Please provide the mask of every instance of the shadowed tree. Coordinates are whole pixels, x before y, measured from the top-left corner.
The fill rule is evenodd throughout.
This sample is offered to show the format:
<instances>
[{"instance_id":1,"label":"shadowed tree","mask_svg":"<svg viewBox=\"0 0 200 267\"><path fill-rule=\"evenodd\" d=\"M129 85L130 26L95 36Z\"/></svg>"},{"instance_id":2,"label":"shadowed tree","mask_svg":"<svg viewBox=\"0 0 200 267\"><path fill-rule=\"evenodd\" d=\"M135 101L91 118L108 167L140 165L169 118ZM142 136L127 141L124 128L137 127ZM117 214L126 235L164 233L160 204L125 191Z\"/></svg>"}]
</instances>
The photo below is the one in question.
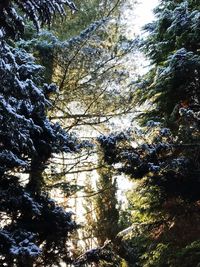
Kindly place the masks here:
<instances>
[{"instance_id":1,"label":"shadowed tree","mask_svg":"<svg viewBox=\"0 0 200 267\"><path fill-rule=\"evenodd\" d=\"M199 220L199 206L200 192L199 177L200 157L199 153L200 139L199 132L200 128L199 119L200 102L199 85L199 32L199 3L195 1L160 1L159 5L155 11L157 18L153 23L147 25L146 29L151 33L142 42L142 46L151 61L151 69L146 75L142 77L141 82L135 84L135 96L136 103L143 104L148 100L144 106L143 119L148 122L145 128L133 132L129 139L125 138L120 139L118 135L102 136L99 140L105 154L104 156L107 163L113 166L120 172L126 173L138 184L137 191L132 193L133 226L121 232L122 238L127 239L128 248L135 258L135 266L174 266L198 266L199 262L198 254L200 237Z\"/></svg>"},{"instance_id":2,"label":"shadowed tree","mask_svg":"<svg viewBox=\"0 0 200 267\"><path fill-rule=\"evenodd\" d=\"M45 191L42 173L48 164L48 160L52 154L64 151L69 153L77 151L82 146L75 137L65 132L58 123L51 123L46 114L51 105L49 95L57 90L56 86L52 84L43 84L42 77L43 68L35 63L34 58L24 50L8 45L9 39L22 34L24 26L21 11L39 28L39 22L50 24L52 16L57 12L64 15L64 4L75 10L75 6L69 1L54 1L7 1L1 2L0 9L0 75L2 79L0 90L0 107L1 113L0 118L1 122L0 131L0 213L1 220L0 239L0 262L2 266L51 266L55 264L59 265L61 261L67 262L71 261L67 243L71 232L77 227L71 217L73 213L67 212L52 200Z\"/></svg>"}]
</instances>

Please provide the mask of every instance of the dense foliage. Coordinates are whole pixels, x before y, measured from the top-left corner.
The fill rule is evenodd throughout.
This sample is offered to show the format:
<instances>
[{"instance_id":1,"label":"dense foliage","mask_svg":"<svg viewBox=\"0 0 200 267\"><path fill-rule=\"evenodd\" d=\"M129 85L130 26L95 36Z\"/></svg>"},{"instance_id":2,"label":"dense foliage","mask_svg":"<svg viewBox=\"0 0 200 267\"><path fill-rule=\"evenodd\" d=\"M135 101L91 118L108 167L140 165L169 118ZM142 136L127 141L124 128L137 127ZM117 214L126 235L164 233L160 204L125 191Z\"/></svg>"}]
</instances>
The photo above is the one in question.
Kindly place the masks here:
<instances>
[{"instance_id":1,"label":"dense foliage","mask_svg":"<svg viewBox=\"0 0 200 267\"><path fill-rule=\"evenodd\" d=\"M52 106L48 96L58 89L54 84L44 84L42 78L43 68L35 63L34 58L24 50L8 45L10 38L22 32L23 24L22 18L17 14L16 4L36 24L38 19L43 23L50 23L51 17L55 11L64 12L63 3L70 5L68 1L43 1L39 2L33 1L4 1L0 7L1 14L0 67L0 75L2 79L0 94L1 125L0 130L0 201L1 205L0 212L1 221L0 238L0 261L2 266L28 266L37 265L50 266L54 263L60 264L62 260L66 262L70 261L67 242L70 234L77 227L72 218L72 212L67 212L52 200L45 191L42 173L46 167L49 159L53 153L77 151L81 146L75 137L65 132L58 123L51 123L47 116L47 110Z\"/></svg>"},{"instance_id":2,"label":"dense foliage","mask_svg":"<svg viewBox=\"0 0 200 267\"><path fill-rule=\"evenodd\" d=\"M135 257L135 261L128 264L132 266L198 266L199 262L197 254L200 239L198 223L199 219L199 201L200 197L199 184L199 175L200 159L199 155L200 125L199 112L200 108L199 71L199 4L194 1L161 1L155 12L157 20L145 27L149 34L140 44L151 61L151 67L148 73L142 77L140 82L135 84L135 102L143 105L144 112L140 115L144 121L148 121L146 128L134 130L128 138L120 134L100 137L99 141L104 151L107 163L112 164L118 171L126 174L136 181L137 185L135 192L129 193L132 225L124 234L128 246Z\"/></svg>"},{"instance_id":3,"label":"dense foliage","mask_svg":"<svg viewBox=\"0 0 200 267\"><path fill-rule=\"evenodd\" d=\"M156 20L144 27L148 33L140 43L140 47L150 61L149 71L138 80L130 83L126 62L137 42L129 42L119 31L120 8L116 10L115 16L109 17L123 1L89 1L85 4L77 0L77 6L81 9L80 16L69 22L60 20L70 9L74 13L77 9L73 2L66 0L20 1L16 0L10 1L5 0L0 2L0 75L2 79L0 89L0 265L5 266L58 266L62 263L78 266L93 264L100 266L183 267L199 266L200 229L199 225L200 197L200 136L199 132L200 128L200 5L197 0L160 0L155 12ZM71 186L65 174L91 170L96 170L95 177L87 180L85 190L87 218L89 223L87 236L82 230L82 239L95 241L98 247L88 250L82 254L78 240L71 240L72 233L79 227L72 218L74 214L61 207L51 198L48 190L54 190L66 198L85 186L76 184ZM136 105L141 109L142 127L105 135L101 134L96 140L94 146L85 141L81 142L73 135L63 129L75 129L79 135L88 133L87 126L93 127L96 136L98 131L109 132L112 127L109 123L110 119L132 112ZM117 195L119 180L122 174L134 182L134 188L127 193L127 211L121 211ZM50 26L56 14L60 14L53 24L53 33L47 30L38 33L39 28L45 25ZM93 147L92 151L74 156L70 155L88 146ZM80 19L81 25L75 26ZM61 119L62 127L57 121ZM67 27L59 30L62 25ZM58 87L52 82L59 83Z\"/></svg>"},{"instance_id":4,"label":"dense foliage","mask_svg":"<svg viewBox=\"0 0 200 267\"><path fill-rule=\"evenodd\" d=\"M112 117L130 112L132 109L130 98L130 93L126 90L121 89L126 88L130 81L129 72L124 64L130 54L134 49L134 43L123 39L121 32L121 26L118 21L118 16L114 15L107 17L107 12L101 19L96 21L92 21L93 17L90 18L90 24L87 28L83 29L82 23L79 27L81 31L76 35L66 40L62 41L57 36L57 32L53 33L48 31L44 31L30 40L17 42L19 46L35 54L46 68L46 80L56 82L59 86L59 92L55 97L56 101L51 110L51 119L62 119L63 124L77 129L79 125L84 127L91 126L90 131L93 126L98 126L109 121ZM82 18L81 23L85 22ZM96 8L96 2L93 7ZM66 28L68 25L65 21Z\"/></svg>"},{"instance_id":5,"label":"dense foliage","mask_svg":"<svg viewBox=\"0 0 200 267\"><path fill-rule=\"evenodd\" d=\"M20 10L34 23L35 27L39 30L40 26L46 24L50 25L52 21L52 17L57 13L58 13L62 16L66 14L64 6L68 6L72 11L76 11L77 9L75 5L72 1L64 0L65 1L59 0L55 0L51 1L47 0L42 1L24 0L26 1L16 0L11 1L9 0L2 0L0 6L0 17L1 15L0 22L1 28L5 33L8 36L16 37L20 32L22 33L24 29L24 17L20 15Z\"/></svg>"},{"instance_id":6,"label":"dense foliage","mask_svg":"<svg viewBox=\"0 0 200 267\"><path fill-rule=\"evenodd\" d=\"M157 20L147 25L145 29L149 32L148 38L141 43L145 52L150 59L155 65L143 80L140 85L141 90L137 91L142 101L149 99L156 104L155 108L150 111L151 118L159 117L177 128L176 122L179 116L178 111L181 107L186 108L190 108L194 111L199 111L199 24L199 19L200 13L198 8L198 4L194 1L161 1L161 2L155 12L157 17Z\"/></svg>"}]
</instances>

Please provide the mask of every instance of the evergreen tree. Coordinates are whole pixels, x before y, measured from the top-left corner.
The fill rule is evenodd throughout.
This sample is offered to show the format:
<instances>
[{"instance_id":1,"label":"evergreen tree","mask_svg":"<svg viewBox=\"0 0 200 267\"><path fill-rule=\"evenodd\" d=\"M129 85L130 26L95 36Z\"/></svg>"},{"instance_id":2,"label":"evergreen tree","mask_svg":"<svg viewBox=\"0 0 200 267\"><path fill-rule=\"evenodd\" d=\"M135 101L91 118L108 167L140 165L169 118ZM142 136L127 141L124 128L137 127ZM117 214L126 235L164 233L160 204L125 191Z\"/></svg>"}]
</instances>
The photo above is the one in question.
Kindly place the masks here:
<instances>
[{"instance_id":1,"label":"evergreen tree","mask_svg":"<svg viewBox=\"0 0 200 267\"><path fill-rule=\"evenodd\" d=\"M143 81L142 81L138 90L138 95L141 99L140 104L146 99L151 100L156 106L148 113L152 119L159 118L163 120L176 130L179 126L178 122L180 117L179 110L181 108L189 108L195 111L199 110L199 44L199 4L195 1L161 1L155 12L157 20L145 26L145 28L149 33L148 37L142 42L143 49L154 65Z\"/></svg>"},{"instance_id":2,"label":"evergreen tree","mask_svg":"<svg viewBox=\"0 0 200 267\"><path fill-rule=\"evenodd\" d=\"M0 262L2 266L51 266L55 264L59 265L61 261L67 262L71 261L67 243L71 232L77 227L72 218L72 212L67 212L52 200L45 191L45 186L42 174L47 165L52 153L57 153L64 151L69 153L77 151L81 146L75 137L65 132L58 123L51 123L47 116L47 110L52 106L48 96L57 90L56 86L52 84L43 84L42 77L43 68L35 63L34 58L22 49L16 48L8 44L12 38L16 37L23 32L23 19L18 12L20 8L39 28L39 22L50 24L52 17L56 11L64 15L64 4L74 9L72 1L1 1L0 8L0 39L0 75L2 79L0 94L1 125L0 130L0 208L1 223L0 234Z\"/></svg>"},{"instance_id":3,"label":"evergreen tree","mask_svg":"<svg viewBox=\"0 0 200 267\"><path fill-rule=\"evenodd\" d=\"M118 21L118 17L121 11L119 5L108 18L106 12L103 18L97 21L92 21L93 16L90 17L90 24L85 30L81 24L80 28L84 29L78 35L62 41L55 35L50 32L45 31L38 37L30 40L19 42L19 46L29 50L38 56L40 61L46 65L48 70L46 76L48 81L55 82L60 86L59 94L55 96L57 102L51 110L51 119L62 119L64 126L69 125L69 127L84 126L96 126L107 122L114 116L125 114L131 110L130 102L130 94L120 88L126 88L129 82L129 74L127 70L123 65L129 54L134 48L134 44L123 39L121 28ZM97 8L94 4L93 9ZM67 21L65 26L68 27Z\"/></svg>"},{"instance_id":4,"label":"evergreen tree","mask_svg":"<svg viewBox=\"0 0 200 267\"><path fill-rule=\"evenodd\" d=\"M96 239L99 246L103 246L106 241L109 240L113 241L120 230L119 227L119 214L117 194L117 181L114 175L113 168L106 163L103 158L101 151L98 151L98 165L96 181L96 188L94 192L96 192L94 196L90 201L92 202L94 211L93 212L93 219L91 223L93 236Z\"/></svg>"},{"instance_id":5,"label":"evergreen tree","mask_svg":"<svg viewBox=\"0 0 200 267\"><path fill-rule=\"evenodd\" d=\"M119 231L119 211L117 208L118 203L116 194L117 190L116 179L114 180L112 171L110 168L102 167L99 172L99 178L97 182L97 189L99 193L96 197L96 210L95 208L96 221L94 225L94 236L97 238L99 245L103 245L106 240L114 240Z\"/></svg>"},{"instance_id":6,"label":"evergreen tree","mask_svg":"<svg viewBox=\"0 0 200 267\"><path fill-rule=\"evenodd\" d=\"M81 31L89 27L92 22L96 21L101 20L106 17L108 17L114 14L115 16L118 12L119 8L124 1L125 0L115 0L111 1L105 0L93 0L85 1L77 0L76 5L78 9L77 13L72 12L70 16L71 17L63 18L57 17L53 22L52 29L55 34L59 39L63 41L69 39L78 35L80 35Z\"/></svg>"},{"instance_id":7,"label":"evergreen tree","mask_svg":"<svg viewBox=\"0 0 200 267\"><path fill-rule=\"evenodd\" d=\"M101 145L104 150L106 162L115 166L118 171L126 173L138 183L137 192L133 192L132 200L133 204L133 226L122 232L123 238L127 238L128 249L132 249L135 259L131 266L182 266L186 267L193 266L198 266L199 262L198 254L200 238L198 225L199 217L199 201L200 197L199 172L200 161L199 152L200 131L199 116L200 105L199 76L199 3L195 1L161 1L156 11L157 20L145 27L151 32L146 39L141 42L152 64L149 72L141 78L141 82L135 85L136 91L135 99L137 103L143 104L147 100L155 105L146 104L150 112L144 108L142 116L148 122L146 128L134 131L129 139L117 136L103 136L100 140Z\"/></svg>"}]
</instances>

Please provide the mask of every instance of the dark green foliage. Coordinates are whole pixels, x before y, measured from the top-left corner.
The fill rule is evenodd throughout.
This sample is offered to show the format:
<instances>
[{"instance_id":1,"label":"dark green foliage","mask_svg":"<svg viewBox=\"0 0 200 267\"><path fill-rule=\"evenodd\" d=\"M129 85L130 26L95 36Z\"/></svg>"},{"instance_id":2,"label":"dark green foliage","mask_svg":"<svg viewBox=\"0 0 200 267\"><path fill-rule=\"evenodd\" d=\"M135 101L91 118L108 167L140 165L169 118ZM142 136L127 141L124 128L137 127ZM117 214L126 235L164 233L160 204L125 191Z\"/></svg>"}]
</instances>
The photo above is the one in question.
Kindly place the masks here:
<instances>
[{"instance_id":1,"label":"dark green foliage","mask_svg":"<svg viewBox=\"0 0 200 267\"><path fill-rule=\"evenodd\" d=\"M163 199L171 197L181 197L192 201L200 199L199 182L197 178L198 172L198 161L193 161L193 156L197 151L195 145L188 145L188 151L186 145L178 143L172 135L169 129L165 128L160 129L153 125L153 121L149 122L150 131L155 131L155 127L157 128L155 137L149 141L143 142L135 147L130 144L136 142L137 138L140 138L140 135L132 138L125 135L114 135L99 138L101 146L105 154L104 159L109 164L115 164L120 163L119 167L117 167L118 172L122 172L127 174L134 179L141 179L147 176L146 182L146 186L158 186L163 193Z\"/></svg>"},{"instance_id":2,"label":"dark green foliage","mask_svg":"<svg viewBox=\"0 0 200 267\"><path fill-rule=\"evenodd\" d=\"M188 1L180 1L180 3L173 1L161 1L162 4L157 8L155 12L157 16L157 20L145 26L145 29L151 33L144 42L144 49L147 53L147 54L154 63L161 63L166 60L166 57L171 53L175 51L184 47L187 50L197 52L199 45L199 18L200 14L199 9L195 6L191 7Z\"/></svg>"},{"instance_id":3,"label":"dark green foliage","mask_svg":"<svg viewBox=\"0 0 200 267\"><path fill-rule=\"evenodd\" d=\"M67 152L75 149L72 139L69 139L69 135L64 132L59 125L51 123L46 116L46 110L52 105L48 100L49 94L56 90L56 86L52 84L53 85L42 84L41 79L42 66L36 65L33 58L23 50L18 49L14 49L8 46L2 40L1 45L1 63L0 68L1 76L3 79L1 85L1 100L0 105L2 117L1 118L1 154L4 153L4 164L0 164L2 169L5 163L5 169L1 170L4 172L11 167L20 166L28 168L28 158L32 158L41 155L41 159L44 163L52 153L62 150ZM9 149L11 160L15 166L9 166Z\"/></svg>"},{"instance_id":4,"label":"dark green foliage","mask_svg":"<svg viewBox=\"0 0 200 267\"><path fill-rule=\"evenodd\" d=\"M142 80L138 88L138 99L140 103L144 102L147 98L155 104L155 109L150 110L149 115L150 119L162 119L177 130L177 128L174 124L180 116L174 116L179 108L186 106L195 111L199 110L200 106L199 103L200 99L199 86L199 53L200 41L199 37L200 21L200 13L197 4L193 1L161 1L161 3L155 12L157 16L157 20L149 24L144 28L150 33L148 36L142 43L142 47L146 54L154 65L151 71L152 75L147 74L145 84Z\"/></svg>"},{"instance_id":5,"label":"dark green foliage","mask_svg":"<svg viewBox=\"0 0 200 267\"><path fill-rule=\"evenodd\" d=\"M35 27L39 30L40 26L46 24L50 26L53 16L58 12L61 16L65 15L65 11L64 6L68 6L71 10L76 11L77 9L72 1L64 0L65 1L57 0L52 1L48 0L36 0L38 1L30 0L24 0L26 1L16 0L11 1L9 0L1 1L0 8L0 26L4 33L9 36L16 37L18 34L23 32L24 28L24 20L18 11L20 10L34 23Z\"/></svg>"},{"instance_id":6,"label":"dark green foliage","mask_svg":"<svg viewBox=\"0 0 200 267\"><path fill-rule=\"evenodd\" d=\"M103 245L106 240L110 240L113 241L119 231L119 211L117 207L118 203L116 193L117 195L117 187L116 180L113 179L113 174L111 168L102 167L98 172L99 176L97 183L97 189L99 193L95 199L95 214L96 220L93 226L94 235L97 239L99 245Z\"/></svg>"},{"instance_id":7,"label":"dark green foliage","mask_svg":"<svg viewBox=\"0 0 200 267\"><path fill-rule=\"evenodd\" d=\"M38 246L46 240L43 251L48 250L48 253L44 256L43 260L47 260L45 265L62 258L62 254L69 232L76 228L75 224L71 219L71 214L58 207L48 196L41 192L42 179L41 174L45 167L46 162L53 153L57 153L61 151L72 152L78 149L78 144L76 139L63 131L59 124L54 124L49 121L46 115L48 109L51 105L48 99L49 93L56 90L56 86L52 85L42 84L41 77L42 67L35 64L33 58L23 50L11 48L3 41L1 41L1 49L0 74L2 78L0 105L1 115L0 138L1 142L0 153L0 185L1 219L2 223L1 236L1 263L18 264L25 266L33 261L41 254L42 249ZM10 176L9 172L14 170L18 172L25 172L30 174L28 183L22 184L17 176ZM54 253L55 248L59 251L59 256ZM50 259L47 257L51 253ZM9 223L5 222L9 219ZM54 232L50 231L54 228Z\"/></svg>"},{"instance_id":8,"label":"dark green foliage","mask_svg":"<svg viewBox=\"0 0 200 267\"><path fill-rule=\"evenodd\" d=\"M199 88L200 72L200 56L199 51L200 47L199 30L200 15L199 10L199 1L161 1L155 10L157 20L145 27L150 34L140 43L151 63L151 69L136 86L135 97L137 103L144 104L143 121L148 122L145 132L140 130L133 134L131 138L118 141L117 139L110 144L109 137L101 138L100 142L105 153L105 159L119 171L127 174L137 181L137 190L132 193L133 225L133 231L129 232L129 236L124 237L133 249L138 246L138 250L132 252L136 258L136 266L148 267L153 266L159 267L192 266L199 266L199 261L197 253L200 235L199 228L199 212L200 186L199 182L200 172L200 158L199 154L200 138L200 92ZM138 234L135 230L134 225L138 224Z\"/></svg>"},{"instance_id":9,"label":"dark green foliage","mask_svg":"<svg viewBox=\"0 0 200 267\"><path fill-rule=\"evenodd\" d=\"M52 106L49 100L49 95L57 91L56 85L42 83L43 67L36 64L34 58L24 50L10 46L6 41L5 36L10 37L22 32L23 24L22 19L17 14L16 6L22 9L36 25L38 18L43 23L49 24L54 11L58 11L63 14L63 4L72 5L67 1L5 1L0 3L0 34L0 76L2 80L0 87L0 199L0 217L1 221L0 236L0 266L51 266L55 264L59 265L61 261L67 262L71 261L68 249L68 241L70 233L78 227L72 219L72 212L67 212L56 204L45 191L46 187L42 174L47 165L49 159L53 153L66 152L75 152L85 146L88 142L79 143L74 136L65 132L58 123L51 123L47 116L48 109Z\"/></svg>"},{"instance_id":10,"label":"dark green foliage","mask_svg":"<svg viewBox=\"0 0 200 267\"><path fill-rule=\"evenodd\" d=\"M6 263L15 266L14 262L16 262L16 266L29 266L30 263L35 262L39 256L38 264L49 266L49 264L55 263L59 263L62 258L69 261L66 244L68 238L69 232L76 228L76 224L71 220L72 213L66 212L61 208L45 194L35 194L27 192L19 183L19 180L13 176L4 175L1 179L0 187L1 211L1 220L3 224L5 219L12 219L11 223L6 223L0 232L0 240L1 254L0 261L2 265ZM45 240L45 245L39 248L39 247ZM5 218L4 220L3 213L5 213ZM58 253L54 253L56 249Z\"/></svg>"},{"instance_id":11,"label":"dark green foliage","mask_svg":"<svg viewBox=\"0 0 200 267\"><path fill-rule=\"evenodd\" d=\"M198 263L198 257L190 252L184 254L184 252L191 242L198 240L200 235L199 228L199 201L200 197L199 170L199 147L195 144L186 144L178 142L167 128L160 128L160 124L150 121L148 130L144 132L138 131L128 138L120 139L114 137L114 135L100 138L101 146L106 155L105 158L118 172L127 174L138 183L137 188L131 194L132 202L130 206L130 210L133 214L131 219L133 224L130 230L128 229L121 233L122 241L119 243L121 248L124 241L126 245L124 256L129 252L128 260L131 254L135 263L131 262L134 266L158 266L162 267L167 266L190 266L191 262ZM136 142L140 139L140 143Z\"/></svg>"}]
</instances>

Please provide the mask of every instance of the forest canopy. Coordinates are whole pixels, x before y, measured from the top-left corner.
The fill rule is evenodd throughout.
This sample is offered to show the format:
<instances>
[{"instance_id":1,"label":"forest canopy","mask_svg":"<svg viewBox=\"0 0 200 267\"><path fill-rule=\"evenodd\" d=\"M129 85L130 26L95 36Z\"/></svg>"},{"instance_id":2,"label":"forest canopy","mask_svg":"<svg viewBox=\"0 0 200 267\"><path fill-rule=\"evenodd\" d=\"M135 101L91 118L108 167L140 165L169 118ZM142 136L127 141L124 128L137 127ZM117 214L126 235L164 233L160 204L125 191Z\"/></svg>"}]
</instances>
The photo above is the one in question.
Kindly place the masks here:
<instances>
[{"instance_id":1,"label":"forest canopy","mask_svg":"<svg viewBox=\"0 0 200 267\"><path fill-rule=\"evenodd\" d=\"M154 11L154 21L144 26L145 35L131 37L127 33L126 14L132 14L134 22L134 11L138 3L121 0L110 1L100 0L85 1L53 0L5 0L0 3L0 215L0 265L17 267L46 266L156 267L199 266L200 230L199 226L200 194L200 86L200 4L195 0L160 0ZM148 60L149 66L145 74L140 74L142 57Z\"/></svg>"}]
</instances>

